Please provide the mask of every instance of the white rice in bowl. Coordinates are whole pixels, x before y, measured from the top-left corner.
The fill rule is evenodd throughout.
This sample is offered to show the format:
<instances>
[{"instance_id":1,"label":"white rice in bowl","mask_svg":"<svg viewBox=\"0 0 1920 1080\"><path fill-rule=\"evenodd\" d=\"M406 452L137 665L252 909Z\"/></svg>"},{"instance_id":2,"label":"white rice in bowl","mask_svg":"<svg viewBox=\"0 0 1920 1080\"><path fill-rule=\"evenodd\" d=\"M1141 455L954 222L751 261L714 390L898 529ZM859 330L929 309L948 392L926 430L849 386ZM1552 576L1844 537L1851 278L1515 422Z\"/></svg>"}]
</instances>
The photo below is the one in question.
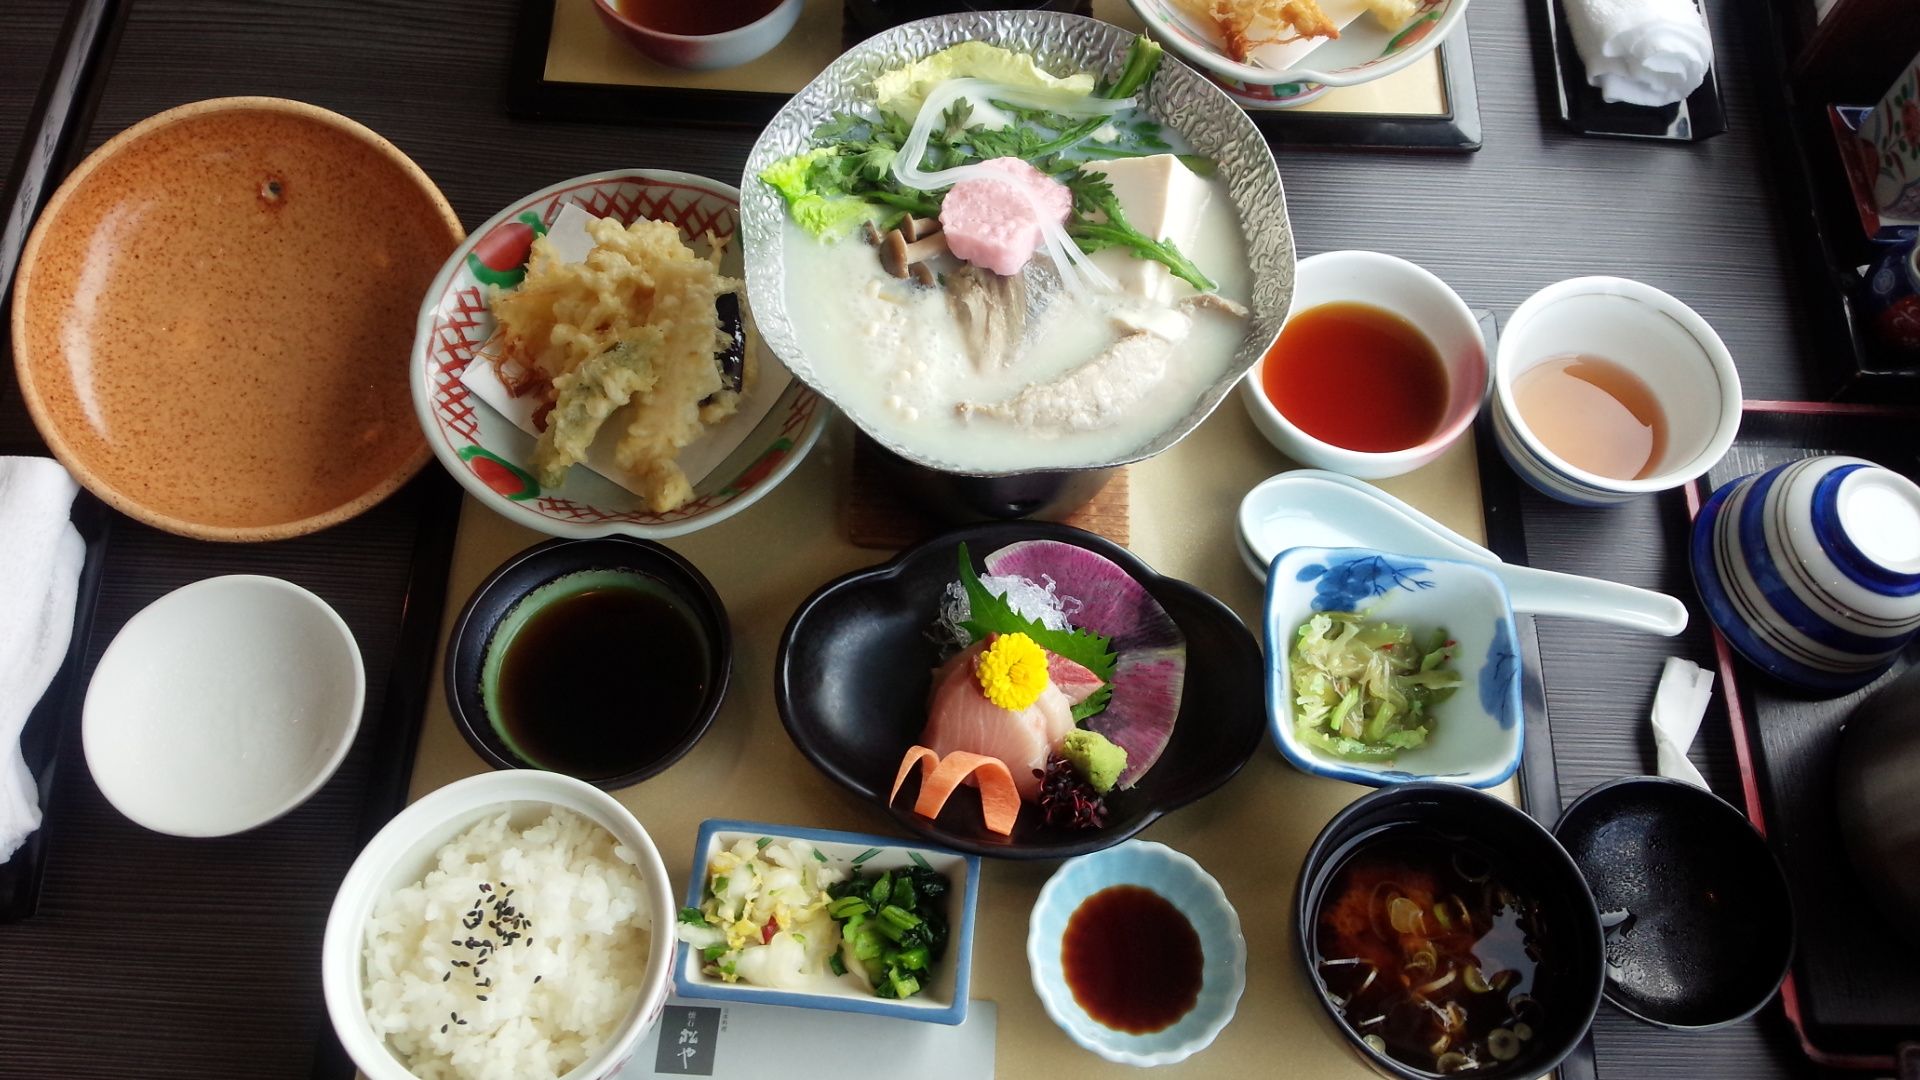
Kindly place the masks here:
<instances>
[{"instance_id":1,"label":"white rice in bowl","mask_svg":"<svg viewBox=\"0 0 1920 1080\"><path fill-rule=\"evenodd\" d=\"M536 825L517 830L506 813L478 823L441 848L425 878L378 900L367 923L364 956L365 1005L369 1024L401 1062L421 1080L554 1080L576 1067L614 1036L641 993L653 926L636 857L603 828L577 813L557 808Z\"/></svg>"}]
</instances>

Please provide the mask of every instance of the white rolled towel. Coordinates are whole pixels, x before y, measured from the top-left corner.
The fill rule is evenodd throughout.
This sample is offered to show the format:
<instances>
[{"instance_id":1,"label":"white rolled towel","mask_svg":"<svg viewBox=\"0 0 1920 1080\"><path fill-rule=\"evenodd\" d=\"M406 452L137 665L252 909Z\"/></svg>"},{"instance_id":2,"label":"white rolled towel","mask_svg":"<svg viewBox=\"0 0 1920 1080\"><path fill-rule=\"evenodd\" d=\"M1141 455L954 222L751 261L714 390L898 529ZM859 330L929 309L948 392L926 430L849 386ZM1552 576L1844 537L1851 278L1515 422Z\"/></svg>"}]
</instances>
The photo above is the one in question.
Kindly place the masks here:
<instances>
[{"instance_id":1,"label":"white rolled towel","mask_svg":"<svg viewBox=\"0 0 1920 1080\"><path fill-rule=\"evenodd\" d=\"M1586 69L1589 83L1599 88L1605 101L1647 106L1666 106L1683 100L1702 84L1714 60L1711 38L1703 18L1693 0L1563 0L1575 47Z\"/></svg>"},{"instance_id":2,"label":"white rolled towel","mask_svg":"<svg viewBox=\"0 0 1920 1080\"><path fill-rule=\"evenodd\" d=\"M0 547L9 576L6 599L0 602L0 864L4 864L41 822L37 788L21 753L19 738L27 719L58 670L66 654L73 627L78 582L85 553L83 540L70 522L70 512L78 487L63 467L48 458L0 457Z\"/></svg>"}]
</instances>

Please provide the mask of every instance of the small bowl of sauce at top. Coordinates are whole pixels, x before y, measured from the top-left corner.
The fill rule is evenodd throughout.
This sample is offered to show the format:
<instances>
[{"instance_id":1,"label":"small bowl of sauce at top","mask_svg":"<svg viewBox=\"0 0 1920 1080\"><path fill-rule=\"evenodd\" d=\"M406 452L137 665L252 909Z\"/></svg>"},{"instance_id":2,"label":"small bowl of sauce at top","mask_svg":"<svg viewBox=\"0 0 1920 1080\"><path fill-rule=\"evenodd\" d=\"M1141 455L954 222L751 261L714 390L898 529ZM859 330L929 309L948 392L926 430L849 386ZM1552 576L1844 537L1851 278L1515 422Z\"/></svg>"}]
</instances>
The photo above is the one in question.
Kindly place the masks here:
<instances>
[{"instance_id":1,"label":"small bowl of sauce at top","mask_svg":"<svg viewBox=\"0 0 1920 1080\"><path fill-rule=\"evenodd\" d=\"M1242 385L1243 402L1256 426L1277 447L1297 462L1370 480L1398 475L1426 465L1446 450L1471 425L1486 391L1490 375L1478 324L1462 300L1441 279L1405 260L1375 252L1341 251L1314 256L1300 262L1292 311L1278 338Z\"/></svg>"},{"instance_id":2,"label":"small bowl of sauce at top","mask_svg":"<svg viewBox=\"0 0 1920 1080\"><path fill-rule=\"evenodd\" d=\"M710 70L735 67L757 59L778 45L792 30L805 5L804 0L592 0L597 14L615 36L650 58L666 65L691 70Z\"/></svg>"},{"instance_id":3,"label":"small bowl of sauce at top","mask_svg":"<svg viewBox=\"0 0 1920 1080\"><path fill-rule=\"evenodd\" d=\"M531 548L505 563L481 585L456 621L446 657L447 698L458 727L473 749L496 768L535 768L564 773L610 790L625 787L659 773L686 754L710 726L724 695L730 670L730 633L724 609L703 574L663 545L611 536L592 540L557 540Z\"/></svg>"}]
</instances>

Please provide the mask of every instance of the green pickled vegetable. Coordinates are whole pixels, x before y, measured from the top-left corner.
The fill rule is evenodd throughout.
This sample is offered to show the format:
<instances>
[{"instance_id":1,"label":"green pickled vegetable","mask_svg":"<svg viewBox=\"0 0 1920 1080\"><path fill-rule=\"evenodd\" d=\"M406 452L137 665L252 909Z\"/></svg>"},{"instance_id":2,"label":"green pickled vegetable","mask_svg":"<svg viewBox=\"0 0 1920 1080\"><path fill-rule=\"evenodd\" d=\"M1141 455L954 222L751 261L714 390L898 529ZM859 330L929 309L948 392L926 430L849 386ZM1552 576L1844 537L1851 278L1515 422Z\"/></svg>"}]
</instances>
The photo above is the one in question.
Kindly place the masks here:
<instances>
[{"instance_id":1,"label":"green pickled vegetable","mask_svg":"<svg viewBox=\"0 0 1920 1080\"><path fill-rule=\"evenodd\" d=\"M836 975L855 965L878 997L904 999L920 992L924 979L931 978L948 942L949 929L940 900L950 889L949 880L919 859L915 864L876 875L857 875L832 887L827 912L841 924L842 939L848 947L834 956L839 962Z\"/></svg>"},{"instance_id":2,"label":"green pickled vegetable","mask_svg":"<svg viewBox=\"0 0 1920 1080\"><path fill-rule=\"evenodd\" d=\"M1418 641L1410 628L1364 618L1351 612L1319 612L1298 628L1289 656L1297 738L1337 756L1355 760L1391 762L1398 753L1424 745L1435 721L1431 710L1461 686L1460 675L1450 667L1457 644L1441 628Z\"/></svg>"}]
</instances>

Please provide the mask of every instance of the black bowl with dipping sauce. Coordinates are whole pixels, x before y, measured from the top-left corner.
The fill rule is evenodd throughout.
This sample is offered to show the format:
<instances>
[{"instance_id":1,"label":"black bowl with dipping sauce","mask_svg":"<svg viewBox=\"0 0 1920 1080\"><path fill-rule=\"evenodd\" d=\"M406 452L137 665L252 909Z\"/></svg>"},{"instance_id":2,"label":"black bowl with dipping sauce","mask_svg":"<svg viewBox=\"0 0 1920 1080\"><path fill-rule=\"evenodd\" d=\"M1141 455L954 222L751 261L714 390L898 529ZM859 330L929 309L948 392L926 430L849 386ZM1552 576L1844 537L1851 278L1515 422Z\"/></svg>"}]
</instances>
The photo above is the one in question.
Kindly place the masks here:
<instances>
[{"instance_id":1,"label":"black bowl with dipping sauce","mask_svg":"<svg viewBox=\"0 0 1920 1080\"><path fill-rule=\"evenodd\" d=\"M656 542L618 537L554 540L523 551L503 564L478 588L453 625L445 663L446 696L458 728L471 747L495 768L534 768L560 772L610 790L631 786L666 769L689 751L711 725L724 696L730 674L731 634L724 606L706 578L689 561Z\"/></svg>"},{"instance_id":2,"label":"black bowl with dipping sauce","mask_svg":"<svg viewBox=\"0 0 1920 1080\"><path fill-rule=\"evenodd\" d=\"M1490 1080L1532 1080L1553 1070L1581 1040L1597 1012L1605 974L1599 914L1573 861L1552 835L1518 808L1485 793L1443 782L1414 782L1373 791L1339 812L1319 834L1305 857L1295 894L1295 943L1309 984L1331 1029L1377 1074L1396 1080L1427 1080L1440 1071L1433 1056L1421 1064L1412 1043L1427 1047L1456 1003L1483 1065L1457 1074ZM1348 1001L1373 1015L1346 1018ZM1414 977L1413 989L1402 989L1396 973Z\"/></svg>"},{"instance_id":3,"label":"black bowl with dipping sauce","mask_svg":"<svg viewBox=\"0 0 1920 1080\"><path fill-rule=\"evenodd\" d=\"M1050 521L1061 520L1093 499L1118 472L1119 467L1051 469L1002 474L969 474L940 470L910 460L889 450L862 432L863 451L872 453L890 487L939 521L955 524L1023 519Z\"/></svg>"},{"instance_id":4,"label":"black bowl with dipping sauce","mask_svg":"<svg viewBox=\"0 0 1920 1080\"><path fill-rule=\"evenodd\" d=\"M1590 789L1565 810L1554 832L1585 876L1600 913L1606 942L1606 999L1624 1012L1657 1026L1687 1030L1715 1029L1748 1018L1774 996L1787 974L1794 951L1794 919L1786 878L1767 843L1739 810L1709 792L1677 780L1653 776L1618 779Z\"/></svg>"},{"instance_id":5,"label":"black bowl with dipping sauce","mask_svg":"<svg viewBox=\"0 0 1920 1080\"><path fill-rule=\"evenodd\" d=\"M1156 573L1131 552L1095 534L1055 523L1013 522L973 526L935 537L891 560L832 581L803 601L787 625L775 659L775 703L788 734L804 756L836 782L891 815L898 825L945 847L987 857L1023 859L1061 859L1104 849L1127 839L1162 815L1208 794L1233 777L1257 751L1265 733L1264 664L1259 643L1230 608L1193 585ZM1032 804L1023 804L1011 836L998 836L983 825L977 795L961 787L935 820L912 812L917 780L907 779L897 800L888 800L905 750L918 742L927 721L932 677L944 651L931 634L946 588L957 576L956 548L964 541L976 565L993 551L1023 540L1055 540L1089 550L1120 566L1163 607L1186 639L1187 664L1175 727L1163 753L1132 787L1108 794L1105 825L1086 829L1050 826Z\"/></svg>"}]
</instances>

